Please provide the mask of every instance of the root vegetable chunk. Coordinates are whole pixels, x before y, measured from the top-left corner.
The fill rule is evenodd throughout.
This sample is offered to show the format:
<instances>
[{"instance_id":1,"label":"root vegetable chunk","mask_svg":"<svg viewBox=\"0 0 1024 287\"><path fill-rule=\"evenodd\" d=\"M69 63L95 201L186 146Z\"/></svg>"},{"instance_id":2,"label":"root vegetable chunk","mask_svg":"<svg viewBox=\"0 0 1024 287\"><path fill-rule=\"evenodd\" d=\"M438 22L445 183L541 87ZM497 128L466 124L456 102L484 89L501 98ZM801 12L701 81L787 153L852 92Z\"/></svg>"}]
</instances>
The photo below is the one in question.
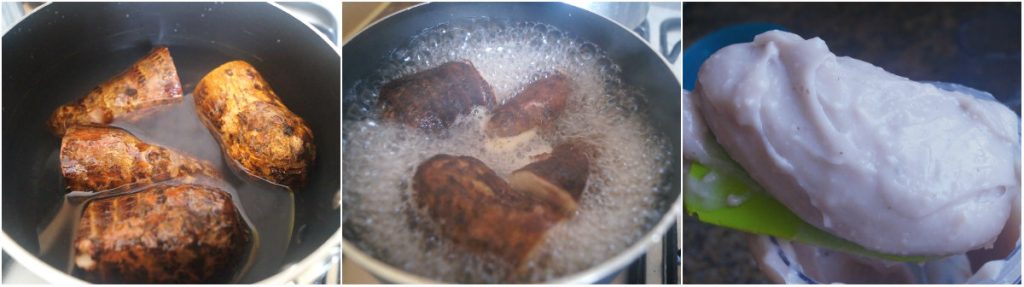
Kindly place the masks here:
<instances>
[{"instance_id":1,"label":"root vegetable chunk","mask_svg":"<svg viewBox=\"0 0 1024 287\"><path fill-rule=\"evenodd\" d=\"M467 62L456 61L448 63L389 82L381 88L380 99L383 104L383 118L394 120L425 131L436 132L446 129L455 121L458 116L470 113L475 106L483 106L490 110L495 104L495 96L492 88L480 75L473 65Z\"/></svg>"},{"instance_id":2,"label":"root vegetable chunk","mask_svg":"<svg viewBox=\"0 0 1024 287\"><path fill-rule=\"evenodd\" d=\"M487 121L486 132L491 137L509 137L517 135L537 127L547 126L564 112L569 96L573 92L571 80L559 71L529 84L525 89L494 110L492 117Z\"/></svg>"},{"instance_id":3,"label":"root vegetable chunk","mask_svg":"<svg viewBox=\"0 0 1024 287\"><path fill-rule=\"evenodd\" d=\"M151 108L176 102L182 100L182 91L179 78L169 51L166 47L159 47L154 49L145 57L139 60L127 69L96 87L83 98L64 105L55 110L50 119L48 125L52 132L57 135L63 135L69 127L80 125L108 125L115 119L136 115Z\"/></svg>"},{"instance_id":4,"label":"root vegetable chunk","mask_svg":"<svg viewBox=\"0 0 1024 287\"><path fill-rule=\"evenodd\" d=\"M523 270L523 263L533 256L549 228L572 216L585 186L589 173L590 159L595 153L593 145L577 139L556 146L552 152L544 155L542 159L515 171L507 182L482 162L473 157L438 154L417 166L413 184L415 202L419 208L424 209L437 226L440 233L458 245L474 252L496 255L512 265L518 273Z\"/></svg>"},{"instance_id":5,"label":"root vegetable chunk","mask_svg":"<svg viewBox=\"0 0 1024 287\"><path fill-rule=\"evenodd\" d=\"M77 126L69 129L63 138L60 153L61 170L66 182L68 191L88 191L92 192L109 190L130 184L143 184L159 182L165 180L200 174L218 178L219 174L211 164L163 147L146 143L124 130L110 127Z\"/></svg>"},{"instance_id":6,"label":"root vegetable chunk","mask_svg":"<svg viewBox=\"0 0 1024 287\"><path fill-rule=\"evenodd\" d=\"M94 200L86 204L73 244L75 272L81 272L87 280L99 283L207 283L225 281L243 254L250 236L231 200L229 194L221 190L197 185L156 185L140 192Z\"/></svg>"},{"instance_id":7,"label":"root vegetable chunk","mask_svg":"<svg viewBox=\"0 0 1024 287\"><path fill-rule=\"evenodd\" d=\"M529 195L540 202L544 202L556 210L566 215L570 215L577 210L580 197L586 186L590 171L590 159L595 153L595 147L584 141L577 139L559 145L553 148L552 152L541 156L541 159L515 171L510 175L509 180L512 189Z\"/></svg>"},{"instance_id":8,"label":"root vegetable chunk","mask_svg":"<svg viewBox=\"0 0 1024 287\"><path fill-rule=\"evenodd\" d=\"M546 231L561 220L562 216L528 197L512 190L506 182L482 162L472 157L439 154L420 164L416 171L413 188L415 203L420 208L425 209L430 218L437 224L440 234L450 239L456 244L473 252L493 254L515 266L521 266L540 244Z\"/></svg>"},{"instance_id":9,"label":"root vegetable chunk","mask_svg":"<svg viewBox=\"0 0 1024 287\"><path fill-rule=\"evenodd\" d=\"M226 155L251 175L279 184L289 186L294 190L304 184L315 157L315 147L313 143L313 133L304 120L289 110L253 66L244 61L233 61L224 64L205 75L196 87L194 94L196 109L203 123L217 139Z\"/></svg>"}]
</instances>

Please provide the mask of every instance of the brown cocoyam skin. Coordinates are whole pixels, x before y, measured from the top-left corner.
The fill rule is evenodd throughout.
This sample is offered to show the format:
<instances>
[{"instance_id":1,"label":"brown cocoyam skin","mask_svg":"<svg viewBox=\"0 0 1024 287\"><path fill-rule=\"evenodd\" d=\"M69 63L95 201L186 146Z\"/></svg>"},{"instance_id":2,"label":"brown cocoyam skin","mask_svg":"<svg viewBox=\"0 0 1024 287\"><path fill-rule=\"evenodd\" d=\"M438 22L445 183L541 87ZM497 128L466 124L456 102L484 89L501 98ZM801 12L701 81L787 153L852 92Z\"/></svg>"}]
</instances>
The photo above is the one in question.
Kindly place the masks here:
<instances>
[{"instance_id":1,"label":"brown cocoyam skin","mask_svg":"<svg viewBox=\"0 0 1024 287\"><path fill-rule=\"evenodd\" d=\"M560 72L555 72L529 84L525 89L494 110L492 116L488 121L486 127L487 136L498 137L507 137L514 136L534 128L546 126L564 113L569 96L573 92L572 83L569 77Z\"/></svg>"},{"instance_id":2,"label":"brown cocoyam skin","mask_svg":"<svg viewBox=\"0 0 1024 287\"><path fill-rule=\"evenodd\" d=\"M145 184L200 174L216 178L220 177L216 170L210 163L190 157L170 149L144 142L125 130L111 127L76 126L68 129L62 140L60 155L61 171L66 183L68 191L82 191L95 192L108 190L131 184Z\"/></svg>"},{"instance_id":3,"label":"brown cocoyam skin","mask_svg":"<svg viewBox=\"0 0 1024 287\"><path fill-rule=\"evenodd\" d=\"M561 215L510 189L508 184L482 162L472 157L439 154L420 164L415 173L413 186L415 203L419 208L424 209L439 229L440 234L450 239L457 245L476 253L492 254L519 268L540 244L546 231L563 219Z\"/></svg>"},{"instance_id":4,"label":"brown cocoyam skin","mask_svg":"<svg viewBox=\"0 0 1024 287\"><path fill-rule=\"evenodd\" d=\"M99 283L208 283L212 280L221 281L226 279L246 250L250 236L247 228L234 206L228 193L218 189L196 185L177 185L157 184L139 192L99 199L88 202L83 212L73 244L75 272L81 272L87 280Z\"/></svg>"},{"instance_id":5,"label":"brown cocoyam skin","mask_svg":"<svg viewBox=\"0 0 1024 287\"><path fill-rule=\"evenodd\" d=\"M50 130L55 134L59 136L64 134L68 128L77 125L106 125L111 123L114 119L123 117L155 107L177 102L182 99L182 90L177 72L168 49L164 47L156 47L148 55L136 62L130 67L91 90L85 97L57 108L52 115L48 123Z\"/></svg>"},{"instance_id":6,"label":"brown cocoyam skin","mask_svg":"<svg viewBox=\"0 0 1024 287\"><path fill-rule=\"evenodd\" d=\"M586 141L579 139L574 139L555 146L551 152L540 156L538 160L527 165L513 172L510 176L509 181L513 189L528 194L538 201L547 203L553 208L567 215L571 215L577 208L577 204L586 185L590 172L590 161L596 154L596 148Z\"/></svg>"},{"instance_id":7,"label":"brown cocoyam skin","mask_svg":"<svg viewBox=\"0 0 1024 287\"><path fill-rule=\"evenodd\" d=\"M202 121L221 145L226 155L251 175L278 184L287 186L295 190L304 185L315 157L315 147L313 143L313 133L304 120L289 110L253 66L244 61L233 61L224 64L205 75L196 87L194 93L196 109Z\"/></svg>"},{"instance_id":8,"label":"brown cocoyam skin","mask_svg":"<svg viewBox=\"0 0 1024 287\"><path fill-rule=\"evenodd\" d=\"M483 106L489 110L496 104L493 89L483 78L471 63L460 61L446 63L387 83L380 89L380 99L383 105L383 118L400 122L408 126L431 132L438 132L448 128L456 120L457 116L470 113L475 106Z\"/></svg>"}]
</instances>

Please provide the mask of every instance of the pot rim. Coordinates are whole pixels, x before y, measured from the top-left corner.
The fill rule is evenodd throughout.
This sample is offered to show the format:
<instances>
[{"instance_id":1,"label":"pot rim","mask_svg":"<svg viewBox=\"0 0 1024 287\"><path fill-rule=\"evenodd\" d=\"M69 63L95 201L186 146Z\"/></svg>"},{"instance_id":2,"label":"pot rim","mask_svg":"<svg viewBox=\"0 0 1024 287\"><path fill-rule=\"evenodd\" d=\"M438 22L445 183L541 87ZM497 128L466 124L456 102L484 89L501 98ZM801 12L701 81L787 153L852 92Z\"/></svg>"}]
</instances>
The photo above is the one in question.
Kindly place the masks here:
<instances>
[{"instance_id":1,"label":"pot rim","mask_svg":"<svg viewBox=\"0 0 1024 287\"><path fill-rule=\"evenodd\" d=\"M315 250L300 261L282 266L281 270L274 274L255 283L256 284L278 284L293 283L308 272L314 266L328 262L330 257L338 255L338 248L342 240L342 230L340 225L337 230L322 244ZM26 250L9 236L6 231L0 230L0 250L9 254L14 260L23 265L37 275L45 275L40 277L47 282L54 283L79 285L92 284L79 278L57 269ZM274 2L263 2L283 12L305 26L319 37L325 43L330 46L337 56L341 58L340 48L309 23L303 21L279 4ZM55 2L46 2L23 16L4 31L5 35L31 16ZM341 194L340 186L336 193ZM339 208L338 217L342 216Z\"/></svg>"},{"instance_id":2,"label":"pot rim","mask_svg":"<svg viewBox=\"0 0 1024 287\"><path fill-rule=\"evenodd\" d=\"M670 208L655 227L648 232L629 247L602 263L572 274L557 278L544 283L551 284L584 283L592 283L604 278L613 272L620 270L641 254L652 244L659 243L670 226L678 220L681 215L681 197L675 201L674 206ZM381 261L362 251L352 241L342 238L342 257L347 256L368 271L390 283L408 284L412 283L433 284L442 284L449 283L428 278L400 269Z\"/></svg>"},{"instance_id":3,"label":"pot rim","mask_svg":"<svg viewBox=\"0 0 1024 287\"><path fill-rule=\"evenodd\" d=\"M602 279L610 274L623 268L644 252L650 245L660 242L670 225L677 221L682 219L682 192L681 192L656 225L631 245L605 261L591 267L544 283L556 284L575 283L591 283ZM392 283L406 284L411 283L438 284L442 282L399 269L389 264L376 259L360 249L348 239L342 238L342 256L350 255L352 260L376 276ZM659 53L638 35L621 24L608 18L585 9L564 3L560 4L576 9L580 13L589 13L615 25L624 30L641 42L645 47L661 61L667 71L671 73L671 64ZM390 15L381 18L359 31L342 44L342 48L349 43L371 28L395 16L432 3L428 2L408 7ZM680 88L680 94L682 85L678 77L673 76Z\"/></svg>"}]
</instances>

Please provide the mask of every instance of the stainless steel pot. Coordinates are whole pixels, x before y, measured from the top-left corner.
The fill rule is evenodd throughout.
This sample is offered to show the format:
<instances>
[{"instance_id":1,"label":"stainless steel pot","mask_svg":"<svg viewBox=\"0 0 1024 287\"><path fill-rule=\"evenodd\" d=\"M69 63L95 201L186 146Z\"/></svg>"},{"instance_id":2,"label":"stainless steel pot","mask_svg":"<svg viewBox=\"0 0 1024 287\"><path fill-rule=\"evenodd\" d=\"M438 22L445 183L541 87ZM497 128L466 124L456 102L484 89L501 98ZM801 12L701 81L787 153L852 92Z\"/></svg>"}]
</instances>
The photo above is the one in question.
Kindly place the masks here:
<instances>
[{"instance_id":1,"label":"stainless steel pot","mask_svg":"<svg viewBox=\"0 0 1024 287\"><path fill-rule=\"evenodd\" d=\"M240 283L268 283L307 282L323 274L325 263L340 252L340 170L339 73L340 57L337 47L307 24L272 3L65 3L48 3L36 9L7 31L3 37L3 222L0 247L15 260L44 279L54 283L79 285L88 283L51 266L36 256L39 250L37 229L49 213L59 207L64 195L56 155L61 141L46 130L45 121L56 107L86 94L93 86L127 66L157 44L170 47L184 91L189 91L204 74L226 61L240 59L250 62L264 75L287 106L306 121L314 132L317 157L306 188L295 193L295 213L291 241L278 268L250 272Z\"/></svg>"},{"instance_id":2,"label":"stainless steel pot","mask_svg":"<svg viewBox=\"0 0 1024 287\"><path fill-rule=\"evenodd\" d=\"M550 283L590 283L612 277L643 253L650 245L658 243L668 228L681 218L680 173L680 102L681 84L673 75L668 63L635 34L618 23L578 7L559 3L428 3L412 7L380 20L353 37L343 45L343 110L358 100L351 90L357 81L373 74L387 54L424 29L456 19L483 17L547 23L598 45L621 67L624 83L643 89L649 108L649 123L672 143L671 157L675 159L665 180L671 183L672 188L661 201L670 203L655 226L633 244L619 253L580 272L555 279ZM434 283L434 280L405 271L378 260L345 238L342 243L343 253L383 281L401 283ZM343 115L343 120L360 120L353 116Z\"/></svg>"}]
</instances>

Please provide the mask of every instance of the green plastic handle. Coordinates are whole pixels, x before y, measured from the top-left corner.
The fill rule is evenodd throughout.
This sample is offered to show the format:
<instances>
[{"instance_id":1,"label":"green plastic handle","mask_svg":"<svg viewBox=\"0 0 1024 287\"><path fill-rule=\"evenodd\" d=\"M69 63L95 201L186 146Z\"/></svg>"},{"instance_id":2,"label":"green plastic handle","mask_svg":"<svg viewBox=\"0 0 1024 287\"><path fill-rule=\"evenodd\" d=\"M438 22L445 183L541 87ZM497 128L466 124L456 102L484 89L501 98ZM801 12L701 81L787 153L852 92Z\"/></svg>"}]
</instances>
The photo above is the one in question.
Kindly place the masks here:
<instances>
[{"instance_id":1,"label":"green plastic handle","mask_svg":"<svg viewBox=\"0 0 1024 287\"><path fill-rule=\"evenodd\" d=\"M867 249L855 243L842 239L808 224L770 195L738 177L716 172L698 163L691 163L685 180L700 184L689 184L688 187L699 186L701 190L684 191L684 205L687 213L696 217L701 221L712 224L756 234L768 235L848 253L901 262L914 262L919 263L938 258L929 256L907 256L890 254ZM713 173L714 177L707 177Z\"/></svg>"}]
</instances>

